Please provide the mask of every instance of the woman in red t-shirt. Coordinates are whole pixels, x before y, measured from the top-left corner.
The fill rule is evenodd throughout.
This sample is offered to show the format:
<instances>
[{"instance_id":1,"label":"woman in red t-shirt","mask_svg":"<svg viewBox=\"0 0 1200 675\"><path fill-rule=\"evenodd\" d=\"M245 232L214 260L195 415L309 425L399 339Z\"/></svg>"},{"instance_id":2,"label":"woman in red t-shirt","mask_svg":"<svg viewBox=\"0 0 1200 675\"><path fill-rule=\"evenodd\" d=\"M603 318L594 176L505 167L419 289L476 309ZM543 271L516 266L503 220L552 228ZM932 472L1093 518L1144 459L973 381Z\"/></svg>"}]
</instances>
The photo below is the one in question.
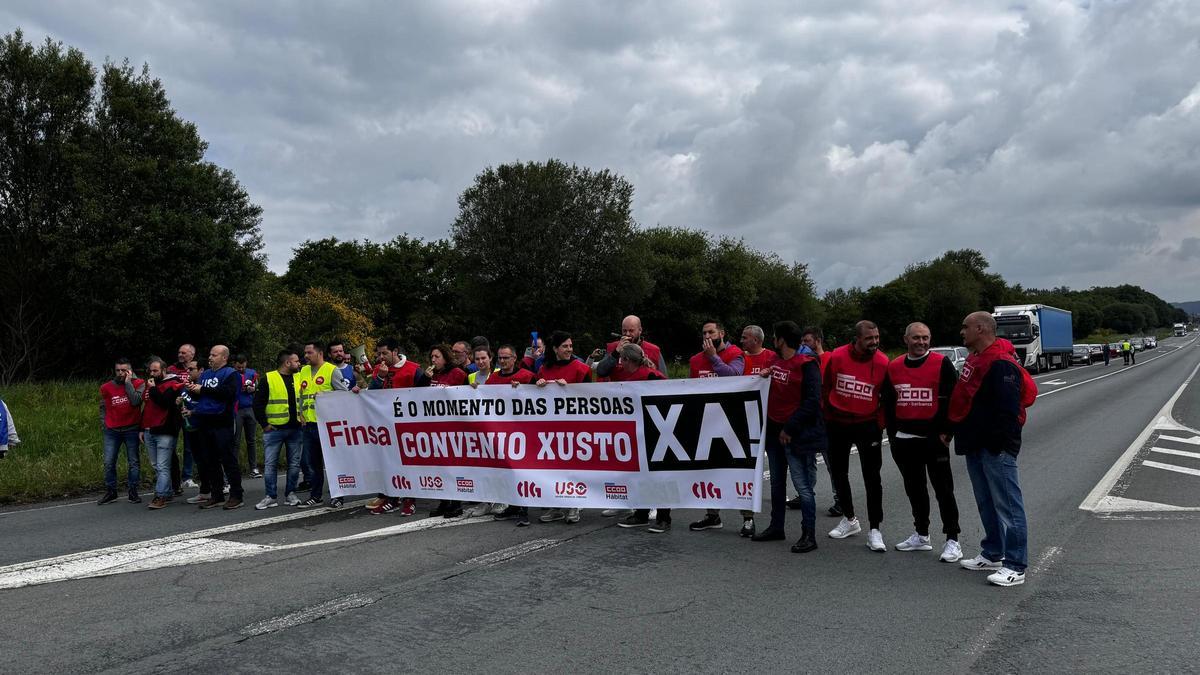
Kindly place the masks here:
<instances>
[{"instance_id":1,"label":"woman in red t-shirt","mask_svg":"<svg viewBox=\"0 0 1200 675\"><path fill-rule=\"evenodd\" d=\"M453 365L450 346L440 344L431 348L430 355L431 366L429 374L431 381L431 386L440 387L459 386L467 383L467 373L462 369Z\"/></svg>"},{"instance_id":2,"label":"woman in red t-shirt","mask_svg":"<svg viewBox=\"0 0 1200 675\"><path fill-rule=\"evenodd\" d=\"M561 385L574 384L594 381L594 376L590 367L580 360L574 357L572 336L564 331L556 331L549 336L548 345L552 350L553 358L547 358L538 372L537 386L542 387L551 382Z\"/></svg>"}]
</instances>

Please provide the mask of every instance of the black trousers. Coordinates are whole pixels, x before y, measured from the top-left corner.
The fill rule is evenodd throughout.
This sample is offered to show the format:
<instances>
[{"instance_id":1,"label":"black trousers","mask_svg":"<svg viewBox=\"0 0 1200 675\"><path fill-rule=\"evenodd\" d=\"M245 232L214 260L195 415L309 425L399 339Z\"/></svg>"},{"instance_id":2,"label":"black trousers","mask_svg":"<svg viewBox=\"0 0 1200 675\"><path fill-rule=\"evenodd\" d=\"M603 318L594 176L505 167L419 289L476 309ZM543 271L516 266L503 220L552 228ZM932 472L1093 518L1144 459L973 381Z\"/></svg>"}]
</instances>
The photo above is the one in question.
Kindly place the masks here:
<instances>
[{"instance_id":1,"label":"black trousers","mask_svg":"<svg viewBox=\"0 0 1200 675\"><path fill-rule=\"evenodd\" d=\"M933 488L938 504L942 525L942 531L948 538L957 540L959 532L959 515L953 488L953 475L951 467L949 449L936 438L895 438L890 444L892 456L902 476L906 493L912 508L915 532L923 536L929 536L930 506L926 477Z\"/></svg>"},{"instance_id":2,"label":"black trousers","mask_svg":"<svg viewBox=\"0 0 1200 675\"><path fill-rule=\"evenodd\" d=\"M238 462L233 420L229 420L228 425L198 428L194 433L193 451L202 477L202 489L208 487L210 495L217 498L221 495L224 481L229 480L229 497L241 500L243 496L240 466Z\"/></svg>"},{"instance_id":3,"label":"black trousers","mask_svg":"<svg viewBox=\"0 0 1200 675\"><path fill-rule=\"evenodd\" d=\"M882 499L882 489L880 473L882 462L882 431L873 420L864 423L846 424L831 422L827 423L828 447L828 460L838 503L846 519L855 518L855 509L848 476L851 446L855 446L858 450L866 496L870 528L876 530L883 520Z\"/></svg>"}]
</instances>

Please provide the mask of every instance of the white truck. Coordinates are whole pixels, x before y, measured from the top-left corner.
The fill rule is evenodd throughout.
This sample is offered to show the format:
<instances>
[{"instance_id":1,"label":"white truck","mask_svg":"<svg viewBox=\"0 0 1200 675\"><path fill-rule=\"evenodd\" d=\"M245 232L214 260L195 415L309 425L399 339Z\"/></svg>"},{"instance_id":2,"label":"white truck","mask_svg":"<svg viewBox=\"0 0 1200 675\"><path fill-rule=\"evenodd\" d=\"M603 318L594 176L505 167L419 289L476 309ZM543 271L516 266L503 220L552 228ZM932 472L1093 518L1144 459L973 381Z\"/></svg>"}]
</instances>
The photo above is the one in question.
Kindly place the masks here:
<instances>
[{"instance_id":1,"label":"white truck","mask_svg":"<svg viewBox=\"0 0 1200 675\"><path fill-rule=\"evenodd\" d=\"M1187 328L1185 324L1181 323L1176 323L1173 325L1174 337L1182 337L1186 335Z\"/></svg>"},{"instance_id":2,"label":"white truck","mask_svg":"<svg viewBox=\"0 0 1200 675\"><path fill-rule=\"evenodd\" d=\"M1073 346L1072 312L1040 304L996 306L992 314L997 324L997 336L1009 340L1016 348L1018 360L1030 371L1039 372L1052 368L1070 368Z\"/></svg>"}]
</instances>

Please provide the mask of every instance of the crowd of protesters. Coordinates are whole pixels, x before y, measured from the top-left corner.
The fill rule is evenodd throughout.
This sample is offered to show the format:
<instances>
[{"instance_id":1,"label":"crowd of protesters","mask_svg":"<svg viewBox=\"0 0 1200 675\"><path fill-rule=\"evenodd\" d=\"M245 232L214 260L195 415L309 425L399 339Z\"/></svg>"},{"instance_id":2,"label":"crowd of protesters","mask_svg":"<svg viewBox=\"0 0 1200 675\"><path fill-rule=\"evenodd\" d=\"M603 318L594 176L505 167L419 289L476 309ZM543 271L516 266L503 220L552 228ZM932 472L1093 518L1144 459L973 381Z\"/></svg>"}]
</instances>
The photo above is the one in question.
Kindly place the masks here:
<instances>
[{"instance_id":1,"label":"crowd of protesters","mask_svg":"<svg viewBox=\"0 0 1200 675\"><path fill-rule=\"evenodd\" d=\"M1016 464L1026 407L1032 403L1037 387L1015 360L1012 344L995 336L995 320L985 311L966 316L960 333L971 354L960 378L951 361L930 350L931 332L922 322L910 323L903 337L906 353L890 360L879 350L880 332L874 322L859 321L852 342L826 352L820 329L782 321L769 334L757 325L745 326L736 345L717 320L700 325L700 350L687 360L690 378L757 376L771 379L764 441L770 474L770 511L766 527L757 530L753 511L741 511L740 535L756 542L783 541L787 510L800 510L802 535L791 547L796 554L817 550L816 493L818 456L829 473L833 502L825 513L839 519L827 537L841 540L864 532L849 474L851 449L857 449L866 507L866 545L873 551L884 552L882 482L883 446L888 446L911 506L914 530L894 547L898 551L931 551L929 484L933 486L944 537L939 560L990 573L988 581L1004 587L1023 583L1027 562L1025 517ZM530 347L493 346L483 337L430 348L425 368L404 354L395 338L379 339L373 356L361 353L356 363L344 343L314 341L276 353L272 369L263 373L247 367L247 358L223 345L212 345L202 368L193 345L182 345L173 364L152 356L140 378L127 358L116 359L112 378L100 386L105 490L99 505L118 501L117 459L124 448L128 502L140 503L140 445L144 445L156 478L149 509L162 509L192 488L198 492L185 501L205 509L235 510L243 506L243 477L264 480L265 494L254 508L344 506L341 496L324 501L324 461L316 423L315 398L325 392L427 387L538 386L667 379L664 350L644 338L639 317L625 317L619 337L581 360L571 334L557 330L543 339L533 333ZM979 556L963 559L950 453L951 444L964 458L985 534ZM443 500L430 513L439 517L489 517L530 525L528 507ZM671 530L670 509L604 510L622 526L660 533ZM416 500L378 495L367 504L373 514L415 515ZM16 437L11 415L0 401L0 458ZM580 521L580 509L546 509L537 519L543 523ZM688 528L694 532L723 528L720 511L709 510ZM286 472L282 501L277 488L281 453ZM791 479L797 497L787 500L787 478ZM246 475L238 455L244 446ZM262 429L262 455L255 440Z\"/></svg>"}]
</instances>

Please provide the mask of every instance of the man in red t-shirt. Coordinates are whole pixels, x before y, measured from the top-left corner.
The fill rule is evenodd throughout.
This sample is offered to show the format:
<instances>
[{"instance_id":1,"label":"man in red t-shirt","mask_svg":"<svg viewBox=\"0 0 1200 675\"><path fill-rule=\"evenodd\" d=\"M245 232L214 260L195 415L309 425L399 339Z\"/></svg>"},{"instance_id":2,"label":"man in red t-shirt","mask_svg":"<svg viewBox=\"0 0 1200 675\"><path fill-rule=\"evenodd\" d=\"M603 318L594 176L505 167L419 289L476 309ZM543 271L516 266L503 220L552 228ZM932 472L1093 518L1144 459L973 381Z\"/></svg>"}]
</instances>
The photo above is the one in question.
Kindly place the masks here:
<instances>
[{"instance_id":1,"label":"man in red t-shirt","mask_svg":"<svg viewBox=\"0 0 1200 675\"><path fill-rule=\"evenodd\" d=\"M816 456L827 444L821 409L821 377L817 359L801 342L801 331L793 321L782 321L774 326L774 343L780 357L760 376L771 378L764 443L771 472L771 520L766 529L751 538L757 542L785 539L784 524L786 513L786 474L790 473L801 499L802 534L791 550L797 553L806 553L817 548L815 537L815 508Z\"/></svg>"},{"instance_id":2,"label":"man in red t-shirt","mask_svg":"<svg viewBox=\"0 0 1200 675\"><path fill-rule=\"evenodd\" d=\"M124 446L128 470L127 480L128 500L132 503L141 503L138 488L140 481L140 428L142 417L143 380L135 378L129 358L122 357L115 360L114 377L100 386L100 415L103 428L103 455L106 492L97 503L103 505L117 500L117 487L116 464L120 448Z\"/></svg>"},{"instance_id":3,"label":"man in red t-shirt","mask_svg":"<svg viewBox=\"0 0 1200 675\"><path fill-rule=\"evenodd\" d=\"M777 357L776 352L764 347L765 335L763 329L756 325L749 325L743 329L741 339L741 346L743 350L744 368L744 375L760 375L764 370L768 370Z\"/></svg>"},{"instance_id":4,"label":"man in red t-shirt","mask_svg":"<svg viewBox=\"0 0 1200 675\"><path fill-rule=\"evenodd\" d=\"M400 352L399 340L393 338L384 338L376 344L376 364L368 379L368 389L392 389L430 386L430 379L420 365L410 360ZM384 495L378 495L368 503L367 507L372 514L380 515L399 510L401 516L410 516L415 514L415 499L391 497Z\"/></svg>"},{"instance_id":5,"label":"man in red t-shirt","mask_svg":"<svg viewBox=\"0 0 1200 675\"><path fill-rule=\"evenodd\" d=\"M743 352L740 348L727 341L724 327L717 320L705 320L701 327L702 350L689 359L689 377L694 378L741 376L745 369ZM691 531L700 531L723 528L718 509L707 509L705 517L688 525ZM743 537L751 537L754 533L753 511L740 510L744 522L738 534ZM659 510L659 518L663 518L663 510Z\"/></svg>"},{"instance_id":6,"label":"man in red t-shirt","mask_svg":"<svg viewBox=\"0 0 1200 675\"><path fill-rule=\"evenodd\" d=\"M822 375L823 399L828 437L828 457L843 517L837 526L828 533L831 538L842 539L862 531L856 515L848 477L850 449L857 446L867 501L869 521L868 546L872 551L885 552L886 548L879 528L883 517L881 476L883 415L880 400L880 391L888 371L889 359L878 350L880 339L879 329L872 321L862 320L855 325L855 341L833 350Z\"/></svg>"}]
</instances>

